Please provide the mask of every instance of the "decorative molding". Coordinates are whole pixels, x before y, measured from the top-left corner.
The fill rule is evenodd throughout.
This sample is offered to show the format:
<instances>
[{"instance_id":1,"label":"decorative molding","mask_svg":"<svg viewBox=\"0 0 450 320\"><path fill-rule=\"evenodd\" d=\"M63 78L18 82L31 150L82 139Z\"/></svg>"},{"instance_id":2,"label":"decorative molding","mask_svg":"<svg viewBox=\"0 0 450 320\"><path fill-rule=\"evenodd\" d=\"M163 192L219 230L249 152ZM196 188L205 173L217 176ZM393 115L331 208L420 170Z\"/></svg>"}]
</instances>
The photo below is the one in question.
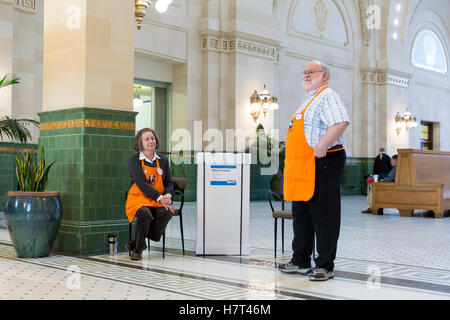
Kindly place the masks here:
<instances>
[{"instance_id":1,"label":"decorative molding","mask_svg":"<svg viewBox=\"0 0 450 320\"><path fill-rule=\"evenodd\" d=\"M220 51L221 48L219 46L219 39L211 36L207 36L203 38L202 39L202 50ZM223 48L223 43L222 46Z\"/></svg>"},{"instance_id":2,"label":"decorative molding","mask_svg":"<svg viewBox=\"0 0 450 320\"><path fill-rule=\"evenodd\" d=\"M336 7L339 13L343 23L345 31L345 36L346 38L345 43L338 42L334 40L330 39L325 39L322 32L326 30L326 19L325 15L328 15L325 4L320 0L315 3L315 7L311 9L314 15L314 19L316 22L316 27L319 31L321 35L316 35L309 33L307 33L297 29L293 22L293 17L298 5L301 0L293 0L289 11L288 20L288 34L297 38L314 41L320 44L346 50L349 50L350 41L349 32L350 28L347 23L346 19L344 18L344 14L341 8L336 4L336 0L331 0ZM319 9L315 13L315 8ZM320 5L321 2L323 6ZM318 21L321 20L322 22Z\"/></svg>"},{"instance_id":3,"label":"decorative molding","mask_svg":"<svg viewBox=\"0 0 450 320\"><path fill-rule=\"evenodd\" d=\"M0 147L0 152L7 152L24 153L29 153L27 152L33 153L37 153L37 150L35 149L26 149L12 148Z\"/></svg>"},{"instance_id":4,"label":"decorative molding","mask_svg":"<svg viewBox=\"0 0 450 320\"><path fill-rule=\"evenodd\" d=\"M273 0L272 11L274 16L277 17L278 13L278 9L280 2L280 0Z\"/></svg>"},{"instance_id":5,"label":"decorative molding","mask_svg":"<svg viewBox=\"0 0 450 320\"><path fill-rule=\"evenodd\" d=\"M202 38L201 41L202 45L201 46L202 51L211 51L227 53L236 52L253 55L253 56L270 59L274 61L275 63L279 63L280 57L279 49L275 47L256 43L245 40L239 39L227 39L214 37L209 35Z\"/></svg>"},{"instance_id":6,"label":"decorative molding","mask_svg":"<svg viewBox=\"0 0 450 320\"><path fill-rule=\"evenodd\" d=\"M276 56L276 48L274 47L270 47L250 42L238 39L237 40L237 47L236 51L241 52L250 53L250 54L262 57L270 58L275 60Z\"/></svg>"},{"instance_id":7,"label":"decorative molding","mask_svg":"<svg viewBox=\"0 0 450 320\"><path fill-rule=\"evenodd\" d=\"M360 17L361 25L362 40L365 46L369 46L370 44L371 38L371 34L367 24L368 17L367 12L367 10L369 6L369 0L359 0Z\"/></svg>"},{"instance_id":8,"label":"decorative molding","mask_svg":"<svg viewBox=\"0 0 450 320\"><path fill-rule=\"evenodd\" d=\"M314 4L313 8L315 16L316 25L317 29L321 32L325 31L327 27L327 23L328 11L325 3L321 0L317 0Z\"/></svg>"},{"instance_id":9,"label":"decorative molding","mask_svg":"<svg viewBox=\"0 0 450 320\"><path fill-rule=\"evenodd\" d=\"M18 9L18 10L30 13L36 13L36 0L14 0L14 8Z\"/></svg>"},{"instance_id":10,"label":"decorative molding","mask_svg":"<svg viewBox=\"0 0 450 320\"><path fill-rule=\"evenodd\" d=\"M410 79L388 73L387 71L379 70L372 71L363 71L361 75L362 75L362 84L387 85L394 85L406 88L409 88Z\"/></svg>"},{"instance_id":11,"label":"decorative molding","mask_svg":"<svg viewBox=\"0 0 450 320\"><path fill-rule=\"evenodd\" d=\"M405 78L397 77L399 76L389 75L388 73L387 78L387 83L396 85L408 88L409 86L409 80Z\"/></svg>"},{"instance_id":12,"label":"decorative molding","mask_svg":"<svg viewBox=\"0 0 450 320\"><path fill-rule=\"evenodd\" d=\"M71 120L42 123L40 125L40 130L49 130L66 128L87 127L101 128L110 129L135 130L135 123L129 122L122 122L101 120L85 119L78 119L74 120Z\"/></svg>"}]
</instances>

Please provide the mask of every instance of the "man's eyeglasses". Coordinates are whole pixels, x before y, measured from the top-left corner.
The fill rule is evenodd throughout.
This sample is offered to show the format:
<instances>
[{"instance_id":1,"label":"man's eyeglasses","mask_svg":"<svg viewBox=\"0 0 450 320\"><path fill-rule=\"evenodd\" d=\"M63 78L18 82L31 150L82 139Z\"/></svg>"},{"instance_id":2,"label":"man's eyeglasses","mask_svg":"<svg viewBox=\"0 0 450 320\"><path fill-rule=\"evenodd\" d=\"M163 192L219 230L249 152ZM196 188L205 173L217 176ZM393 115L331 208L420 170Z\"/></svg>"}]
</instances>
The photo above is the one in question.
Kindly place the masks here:
<instances>
[{"instance_id":1,"label":"man's eyeglasses","mask_svg":"<svg viewBox=\"0 0 450 320\"><path fill-rule=\"evenodd\" d=\"M302 73L304 77L306 75L311 75L317 72L323 72L323 70L321 71L317 71L312 70L308 71L305 71Z\"/></svg>"}]
</instances>

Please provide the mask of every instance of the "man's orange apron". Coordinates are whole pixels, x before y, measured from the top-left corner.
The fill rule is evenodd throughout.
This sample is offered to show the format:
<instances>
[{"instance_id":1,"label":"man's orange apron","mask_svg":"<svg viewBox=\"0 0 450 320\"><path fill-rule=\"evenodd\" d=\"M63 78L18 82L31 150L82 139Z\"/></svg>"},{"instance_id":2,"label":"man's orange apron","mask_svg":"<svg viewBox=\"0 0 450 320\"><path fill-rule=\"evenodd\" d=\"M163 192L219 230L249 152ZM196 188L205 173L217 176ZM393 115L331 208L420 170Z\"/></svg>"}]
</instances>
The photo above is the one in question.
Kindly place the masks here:
<instances>
[{"instance_id":1,"label":"man's orange apron","mask_svg":"<svg viewBox=\"0 0 450 320\"><path fill-rule=\"evenodd\" d=\"M330 87L326 86L316 94L306 106L301 113L295 113L291 121L286 138L286 150L284 176L283 194L286 201L307 201L311 199L314 193L315 187L315 162L314 149L308 143L305 136L304 127L304 116L306 110L320 93Z\"/></svg>"},{"instance_id":2,"label":"man's orange apron","mask_svg":"<svg viewBox=\"0 0 450 320\"><path fill-rule=\"evenodd\" d=\"M161 203L148 197L137 187L136 183L134 183L128 192L126 204L126 214L130 223L132 222L135 216L137 211L142 207L160 207L163 205ZM163 195L165 191L163 183L162 174L161 175L157 172L159 171L161 172L158 159L156 159L157 167L150 167L145 165L143 160L141 160L143 170L145 174L146 181L156 190Z\"/></svg>"}]
</instances>

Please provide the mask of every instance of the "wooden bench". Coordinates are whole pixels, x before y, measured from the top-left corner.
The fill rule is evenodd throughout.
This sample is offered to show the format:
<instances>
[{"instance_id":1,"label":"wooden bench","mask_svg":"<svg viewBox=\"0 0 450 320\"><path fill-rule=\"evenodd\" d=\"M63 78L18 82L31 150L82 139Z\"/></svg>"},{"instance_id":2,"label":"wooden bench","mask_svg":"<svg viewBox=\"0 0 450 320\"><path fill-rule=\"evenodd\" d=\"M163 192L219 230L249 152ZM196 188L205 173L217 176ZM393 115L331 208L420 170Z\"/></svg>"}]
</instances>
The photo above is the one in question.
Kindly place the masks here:
<instances>
[{"instance_id":1,"label":"wooden bench","mask_svg":"<svg viewBox=\"0 0 450 320\"><path fill-rule=\"evenodd\" d=\"M446 152L406 149L398 149L398 155L397 168L395 182L391 183L372 183L372 213L377 214L379 208L397 208L400 212L400 216L412 216L414 209L429 210L433 211L436 218L443 218L445 210L450 210L450 152Z\"/></svg>"}]
</instances>

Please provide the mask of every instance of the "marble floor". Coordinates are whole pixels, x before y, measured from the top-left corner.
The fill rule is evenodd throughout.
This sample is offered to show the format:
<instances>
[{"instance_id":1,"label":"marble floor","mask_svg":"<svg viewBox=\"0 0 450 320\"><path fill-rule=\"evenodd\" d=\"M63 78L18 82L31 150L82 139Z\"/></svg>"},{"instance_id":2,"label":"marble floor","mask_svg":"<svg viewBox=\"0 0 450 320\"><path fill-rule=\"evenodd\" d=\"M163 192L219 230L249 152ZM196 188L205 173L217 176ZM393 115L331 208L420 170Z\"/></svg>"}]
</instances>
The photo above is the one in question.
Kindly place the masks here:
<instances>
[{"instance_id":1,"label":"marble floor","mask_svg":"<svg viewBox=\"0 0 450 320\"><path fill-rule=\"evenodd\" d=\"M443 219L435 219L425 212L417 211L412 218L401 218L396 209L386 209L383 216L361 214L365 201L364 196L343 196L342 201L342 222L335 269L335 278L325 282L310 282L306 276L283 274L277 271L277 264L289 261L291 255L292 221L285 221L285 252L281 253L281 231L279 235L277 258L274 260L273 241L273 221L268 203L264 201L250 202L250 240L251 252L249 256L195 256L196 221L196 203L186 203L183 211L186 253L182 255L179 226L179 219L175 218L169 223L166 233L166 252L163 260L160 243L152 243L151 252L145 251L141 261L131 261L126 252L115 255L65 256L53 254L45 258L31 259L17 259L4 223L3 214L0 214L0 300L172 300L330 300L354 299L373 300L397 299L404 300L450 300L450 220L448 212Z\"/></svg>"}]
</instances>

